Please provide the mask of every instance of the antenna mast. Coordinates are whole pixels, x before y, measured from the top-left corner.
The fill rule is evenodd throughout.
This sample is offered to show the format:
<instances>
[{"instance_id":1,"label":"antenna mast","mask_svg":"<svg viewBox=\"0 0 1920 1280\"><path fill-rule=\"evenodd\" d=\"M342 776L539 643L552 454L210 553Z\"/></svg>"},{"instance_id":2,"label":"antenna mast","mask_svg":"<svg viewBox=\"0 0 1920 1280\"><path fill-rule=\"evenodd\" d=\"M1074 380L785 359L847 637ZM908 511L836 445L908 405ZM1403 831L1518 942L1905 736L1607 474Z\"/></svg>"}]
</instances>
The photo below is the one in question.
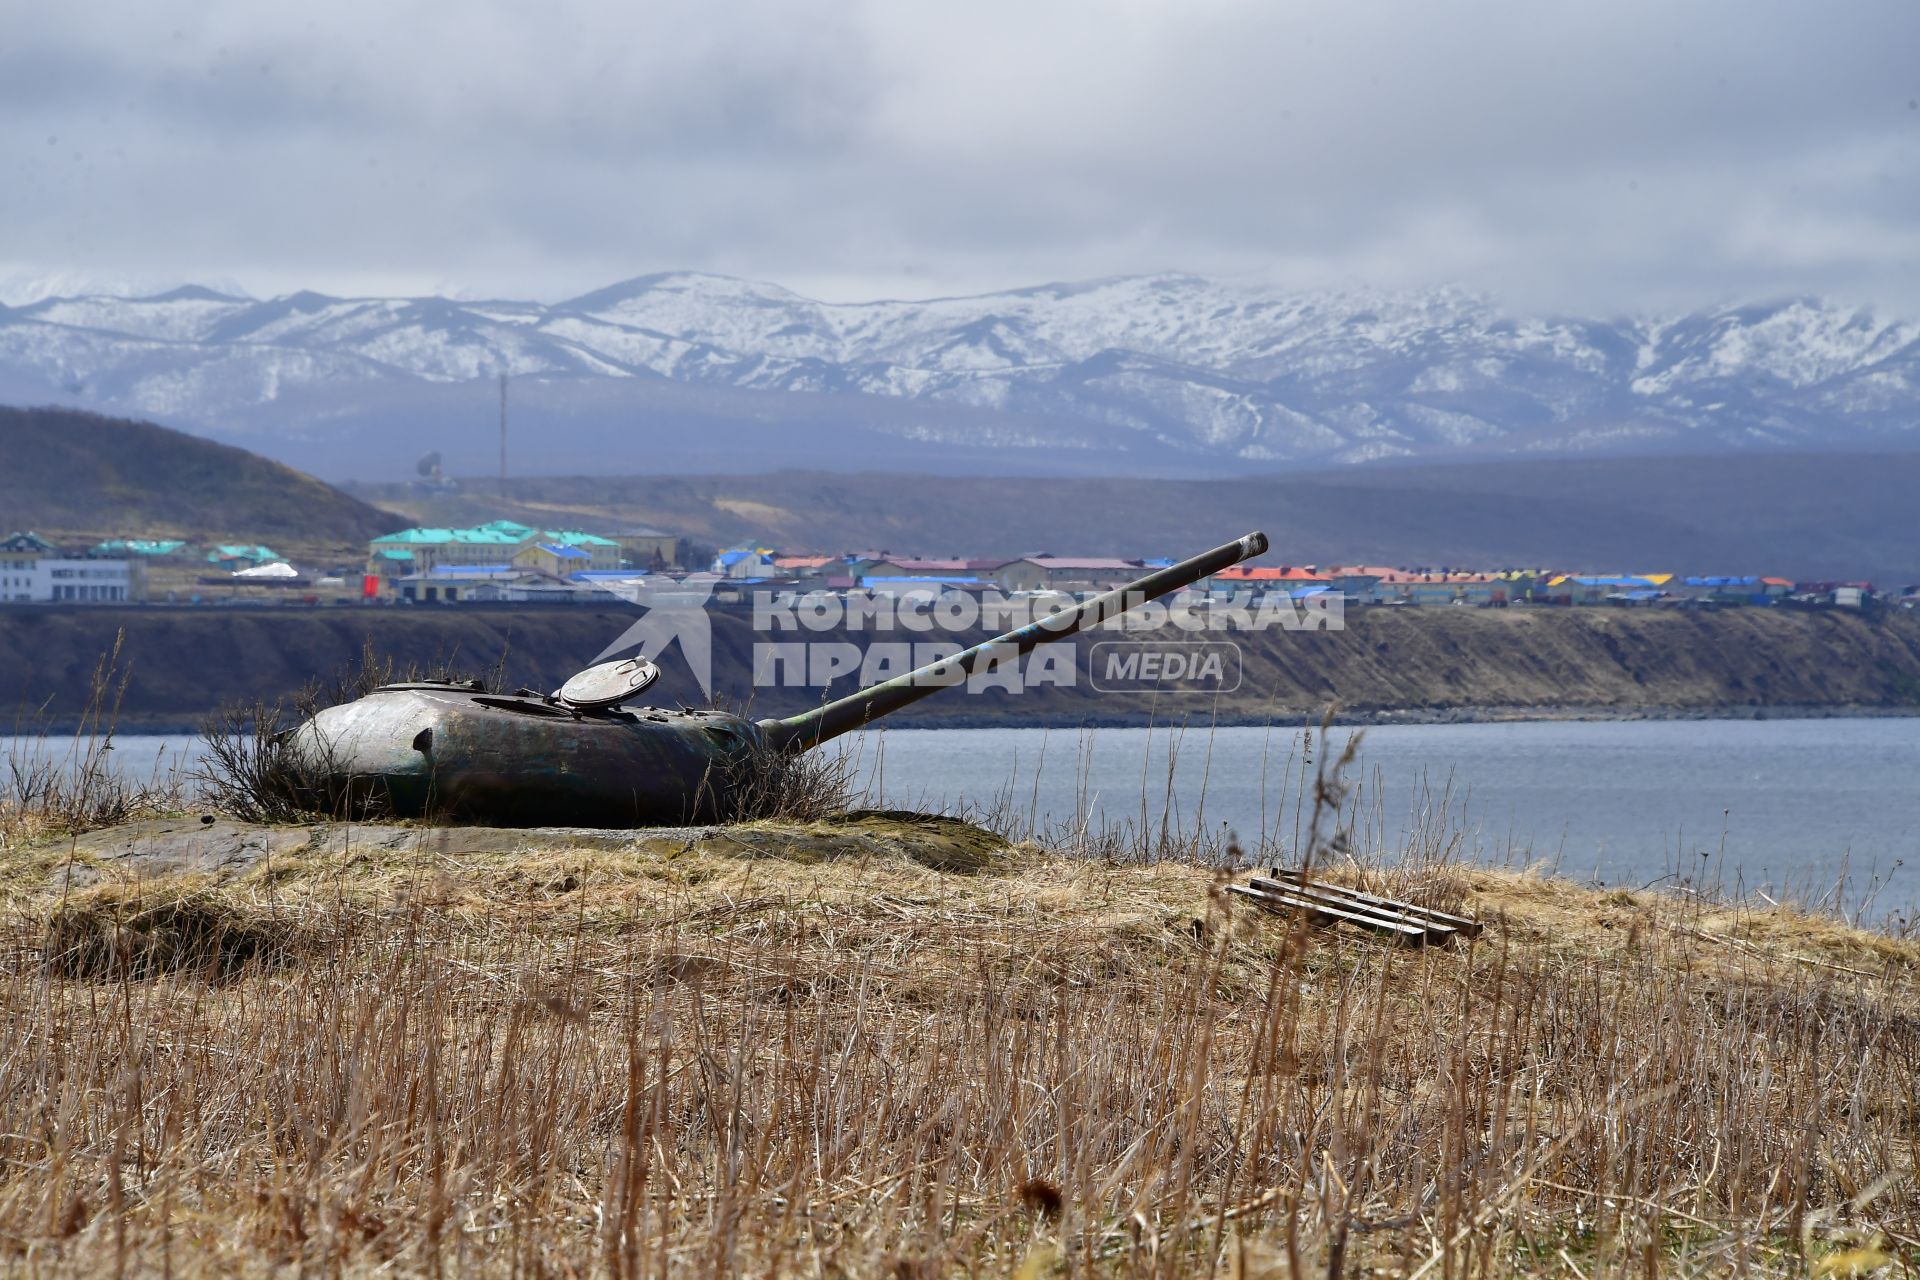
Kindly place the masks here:
<instances>
[{"instance_id":1,"label":"antenna mast","mask_svg":"<svg viewBox=\"0 0 1920 1280\"><path fill-rule=\"evenodd\" d=\"M506 498L507 487L508 385L508 375L503 372L498 377L500 404L499 442L499 484L501 498Z\"/></svg>"}]
</instances>

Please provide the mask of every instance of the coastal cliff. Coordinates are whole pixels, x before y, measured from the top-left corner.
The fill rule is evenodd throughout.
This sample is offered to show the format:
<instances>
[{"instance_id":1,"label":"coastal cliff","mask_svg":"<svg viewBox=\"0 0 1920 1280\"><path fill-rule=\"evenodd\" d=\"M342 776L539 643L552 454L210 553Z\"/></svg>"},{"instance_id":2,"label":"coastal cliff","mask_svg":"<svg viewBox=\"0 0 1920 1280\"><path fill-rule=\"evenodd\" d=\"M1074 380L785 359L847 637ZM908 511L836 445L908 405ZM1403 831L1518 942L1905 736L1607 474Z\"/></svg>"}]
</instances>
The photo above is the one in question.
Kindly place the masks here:
<instances>
[{"instance_id":1,"label":"coastal cliff","mask_svg":"<svg viewBox=\"0 0 1920 1280\"><path fill-rule=\"evenodd\" d=\"M1920 620L1910 616L1753 609L1694 612L1612 609L1435 609L1350 609L1342 631L1225 633L1241 650L1242 677L1230 692L1102 693L1086 677L1086 649L1104 640L1194 639L1181 633L1097 633L1079 638L1083 657L1074 686L939 695L900 714L892 723L929 725L1118 724L1189 716L1243 722L1316 716L1332 701L1354 718L1450 719L1600 715L1723 715L1920 712ZM0 610L0 701L20 723L71 724L83 713L101 659L120 645L115 680L123 729L189 730L220 703L288 697L313 678L335 675L371 647L405 671L447 667L549 690L612 645L640 614L624 608L25 609ZM753 687L754 646L795 636L759 633L746 610L712 612L714 692L761 714L790 713L821 701L819 687ZM648 698L663 705L706 701L682 664L670 654L664 678ZM797 637L807 641L863 643L903 638L828 632Z\"/></svg>"}]
</instances>

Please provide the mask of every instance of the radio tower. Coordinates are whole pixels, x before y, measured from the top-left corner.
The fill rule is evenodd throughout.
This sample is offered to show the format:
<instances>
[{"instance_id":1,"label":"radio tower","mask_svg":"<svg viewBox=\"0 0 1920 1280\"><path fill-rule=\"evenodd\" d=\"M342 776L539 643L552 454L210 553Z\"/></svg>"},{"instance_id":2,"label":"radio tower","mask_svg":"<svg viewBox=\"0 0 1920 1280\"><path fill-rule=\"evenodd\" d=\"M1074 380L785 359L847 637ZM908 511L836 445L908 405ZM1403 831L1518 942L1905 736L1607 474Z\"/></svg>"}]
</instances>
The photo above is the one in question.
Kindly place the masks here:
<instances>
[{"instance_id":1,"label":"radio tower","mask_svg":"<svg viewBox=\"0 0 1920 1280\"><path fill-rule=\"evenodd\" d=\"M500 404L499 443L499 477L500 495L504 501L507 493L507 455L508 409L507 403L508 377L507 373L501 373L498 377Z\"/></svg>"}]
</instances>

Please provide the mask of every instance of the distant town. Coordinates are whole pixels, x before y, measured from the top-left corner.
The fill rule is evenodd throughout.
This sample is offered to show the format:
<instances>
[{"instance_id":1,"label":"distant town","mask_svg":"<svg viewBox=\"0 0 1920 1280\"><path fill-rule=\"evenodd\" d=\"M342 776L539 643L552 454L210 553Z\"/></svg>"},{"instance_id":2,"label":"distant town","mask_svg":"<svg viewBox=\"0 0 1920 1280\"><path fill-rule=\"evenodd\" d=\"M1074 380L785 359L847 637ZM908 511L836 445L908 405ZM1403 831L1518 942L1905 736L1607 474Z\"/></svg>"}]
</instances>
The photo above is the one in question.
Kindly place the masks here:
<instances>
[{"instance_id":1,"label":"distant town","mask_svg":"<svg viewBox=\"0 0 1920 1280\"><path fill-rule=\"evenodd\" d=\"M671 532L647 527L602 532L541 529L502 519L467 528L406 528L370 540L363 563L301 566L261 544L194 545L182 540L115 538L82 547L65 546L27 530L0 539L0 605L364 606L569 605L598 602L638 584L700 586L718 603L741 600L753 588L835 593L948 591L1081 594L1112 589L1170 560L1055 555L1041 549L1018 557L933 557L874 549L825 552L757 546L705 547ZM1711 565L1706 573L1678 570L1595 573L1559 568L1281 564L1234 567L1200 585L1204 593L1256 598L1278 591L1296 600L1335 594L1351 605L1504 607L1513 605L1681 608L1771 606L1815 608L1917 607L1920 585L1884 590L1867 581L1807 581Z\"/></svg>"}]
</instances>

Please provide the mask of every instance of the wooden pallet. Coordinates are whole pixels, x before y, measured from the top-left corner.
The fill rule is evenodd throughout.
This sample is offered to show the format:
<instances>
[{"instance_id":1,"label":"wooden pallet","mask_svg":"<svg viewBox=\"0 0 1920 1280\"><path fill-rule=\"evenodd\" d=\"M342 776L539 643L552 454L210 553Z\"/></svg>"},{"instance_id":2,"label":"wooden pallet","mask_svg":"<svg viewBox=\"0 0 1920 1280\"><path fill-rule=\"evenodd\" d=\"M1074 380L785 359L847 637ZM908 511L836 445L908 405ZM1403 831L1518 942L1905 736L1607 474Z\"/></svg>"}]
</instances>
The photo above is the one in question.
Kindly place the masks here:
<instances>
[{"instance_id":1,"label":"wooden pallet","mask_svg":"<svg viewBox=\"0 0 1920 1280\"><path fill-rule=\"evenodd\" d=\"M1350 924L1384 936L1395 943L1414 946L1449 945L1460 937L1475 938L1484 926L1477 920L1338 885L1310 880L1296 870L1274 867L1273 878L1253 876L1247 885L1229 885L1227 891L1249 899L1264 909L1285 914L1304 914L1316 925Z\"/></svg>"}]
</instances>

